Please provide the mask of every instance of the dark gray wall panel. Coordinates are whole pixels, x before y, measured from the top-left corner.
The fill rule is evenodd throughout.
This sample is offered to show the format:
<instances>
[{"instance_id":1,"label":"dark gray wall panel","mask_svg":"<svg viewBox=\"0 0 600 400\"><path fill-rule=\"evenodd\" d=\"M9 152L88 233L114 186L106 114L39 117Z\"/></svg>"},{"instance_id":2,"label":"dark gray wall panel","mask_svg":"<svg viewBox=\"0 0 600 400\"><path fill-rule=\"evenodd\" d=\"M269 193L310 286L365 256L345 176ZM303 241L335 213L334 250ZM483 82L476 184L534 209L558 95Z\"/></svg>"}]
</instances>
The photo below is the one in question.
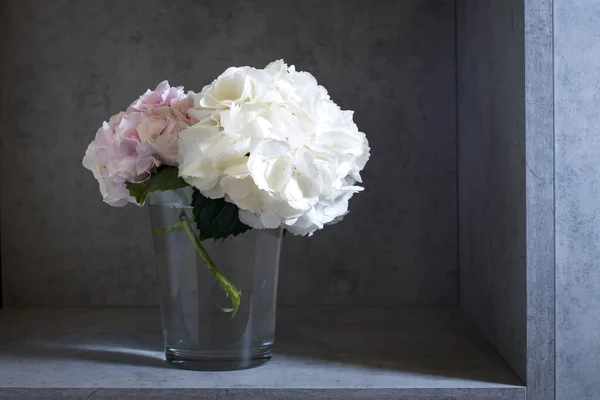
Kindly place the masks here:
<instances>
[{"instance_id":1,"label":"dark gray wall panel","mask_svg":"<svg viewBox=\"0 0 600 400\"><path fill-rule=\"evenodd\" d=\"M524 23L523 0L502 1L458 0L457 5L458 113L459 219L460 304L505 358L521 379L526 380L526 279L525 162Z\"/></svg>"},{"instance_id":2,"label":"dark gray wall panel","mask_svg":"<svg viewBox=\"0 0 600 400\"><path fill-rule=\"evenodd\" d=\"M456 176L454 2L449 0L374 1L370 0L287 1L275 0L233 1L150 0L142 1L72 1L14 0L2 3L5 19L2 52L3 93L0 105L3 183L1 199L2 259L5 304L10 306L154 304L156 283L146 211L133 208L115 209L101 203L92 175L79 165L83 152L102 120L123 108L141 92L164 78L197 90L230 65L263 65L280 57L314 73L341 107L356 110L356 122L367 134L372 146L372 159L363 173L367 191L353 199L347 220L310 238L287 238L282 262L280 304L456 304Z\"/></svg>"},{"instance_id":3,"label":"dark gray wall panel","mask_svg":"<svg viewBox=\"0 0 600 400\"><path fill-rule=\"evenodd\" d=\"M600 252L600 95L600 70L598 63L600 52L600 0L554 0L555 75L556 161L556 358L557 400L595 400L600 398Z\"/></svg>"},{"instance_id":4,"label":"dark gray wall panel","mask_svg":"<svg viewBox=\"0 0 600 400\"><path fill-rule=\"evenodd\" d=\"M527 399L542 400L554 398L554 142L553 40L552 0L492 1L459 0L457 4L459 205L459 230L460 304L484 332L515 371L527 384Z\"/></svg>"}]
</instances>

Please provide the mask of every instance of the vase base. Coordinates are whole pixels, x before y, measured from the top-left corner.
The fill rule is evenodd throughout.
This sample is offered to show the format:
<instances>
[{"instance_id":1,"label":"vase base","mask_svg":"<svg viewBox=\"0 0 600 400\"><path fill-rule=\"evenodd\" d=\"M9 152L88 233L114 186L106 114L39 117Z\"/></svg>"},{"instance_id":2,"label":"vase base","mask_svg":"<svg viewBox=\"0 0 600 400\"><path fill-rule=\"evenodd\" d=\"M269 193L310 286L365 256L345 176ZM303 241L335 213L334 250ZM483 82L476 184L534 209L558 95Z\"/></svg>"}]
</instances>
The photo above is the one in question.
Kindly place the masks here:
<instances>
[{"instance_id":1,"label":"vase base","mask_svg":"<svg viewBox=\"0 0 600 400\"><path fill-rule=\"evenodd\" d=\"M169 348L166 349L166 358L167 364L180 369L203 371L226 371L247 369L259 366L270 360L271 356L271 345L251 350L242 356L240 353L232 354L229 352L203 352L184 350L180 350Z\"/></svg>"}]
</instances>

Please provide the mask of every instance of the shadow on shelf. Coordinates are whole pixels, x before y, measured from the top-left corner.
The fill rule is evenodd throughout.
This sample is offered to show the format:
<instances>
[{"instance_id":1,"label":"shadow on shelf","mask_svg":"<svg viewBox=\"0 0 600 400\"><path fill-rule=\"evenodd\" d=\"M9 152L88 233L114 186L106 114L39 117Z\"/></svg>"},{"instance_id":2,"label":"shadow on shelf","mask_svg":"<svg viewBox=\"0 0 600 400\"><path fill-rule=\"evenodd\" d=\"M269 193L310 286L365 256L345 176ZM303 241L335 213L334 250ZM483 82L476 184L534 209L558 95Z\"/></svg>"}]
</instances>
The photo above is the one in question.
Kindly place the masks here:
<instances>
[{"instance_id":1,"label":"shadow on shelf","mask_svg":"<svg viewBox=\"0 0 600 400\"><path fill-rule=\"evenodd\" d=\"M349 367L395 371L424 376L435 376L490 383L523 386L520 381L490 343L465 321L462 311L457 307L404 307L384 309L354 307L350 309L324 308L321 313L307 312L300 310L281 310L278 314L278 328L274 356L281 355L302 359L308 362L325 362L336 368Z\"/></svg>"}]
</instances>

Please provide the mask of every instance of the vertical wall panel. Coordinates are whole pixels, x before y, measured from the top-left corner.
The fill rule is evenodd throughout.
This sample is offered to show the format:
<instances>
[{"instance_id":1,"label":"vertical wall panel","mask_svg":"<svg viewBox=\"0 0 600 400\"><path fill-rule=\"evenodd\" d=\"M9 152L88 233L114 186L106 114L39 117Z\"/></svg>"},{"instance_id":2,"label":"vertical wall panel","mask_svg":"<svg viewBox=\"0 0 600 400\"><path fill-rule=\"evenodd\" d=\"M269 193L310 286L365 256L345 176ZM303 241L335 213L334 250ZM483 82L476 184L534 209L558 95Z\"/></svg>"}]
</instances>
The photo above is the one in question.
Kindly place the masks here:
<instances>
[{"instance_id":1,"label":"vertical wall panel","mask_svg":"<svg viewBox=\"0 0 600 400\"><path fill-rule=\"evenodd\" d=\"M557 400L595 400L600 398L600 254L600 47L600 0L554 0L555 53L556 183L556 358Z\"/></svg>"},{"instance_id":2,"label":"vertical wall panel","mask_svg":"<svg viewBox=\"0 0 600 400\"><path fill-rule=\"evenodd\" d=\"M523 35L524 25L523 2L517 0L484 2L476 0L462 0L457 2L458 108L459 217L460 304L482 330L521 378L525 380L526 322L525 171L525 140L524 49Z\"/></svg>"},{"instance_id":3,"label":"vertical wall panel","mask_svg":"<svg viewBox=\"0 0 600 400\"><path fill-rule=\"evenodd\" d=\"M467 313L479 326L527 386L527 398L535 400L553 399L554 392L554 96L552 0L537 0L490 2L459 0L457 4L459 202L459 237L460 303Z\"/></svg>"},{"instance_id":4,"label":"vertical wall panel","mask_svg":"<svg viewBox=\"0 0 600 400\"><path fill-rule=\"evenodd\" d=\"M524 8L525 24L524 36L525 50L525 97L526 185L526 241L527 277L527 400L544 400L553 399L555 394L555 340L554 291L555 287L554 242L555 238L554 225L554 96L553 81L554 77L553 52L553 0L526 0Z\"/></svg>"}]
</instances>

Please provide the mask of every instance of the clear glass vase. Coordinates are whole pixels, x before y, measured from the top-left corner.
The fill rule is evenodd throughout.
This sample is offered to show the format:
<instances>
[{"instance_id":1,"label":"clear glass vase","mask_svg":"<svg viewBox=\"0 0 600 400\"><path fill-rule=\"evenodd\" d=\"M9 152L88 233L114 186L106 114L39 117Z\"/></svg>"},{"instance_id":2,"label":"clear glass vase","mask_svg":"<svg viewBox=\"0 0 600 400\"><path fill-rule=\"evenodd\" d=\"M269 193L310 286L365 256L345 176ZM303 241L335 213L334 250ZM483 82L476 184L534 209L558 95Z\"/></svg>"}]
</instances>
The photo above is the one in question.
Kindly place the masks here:
<instances>
[{"instance_id":1,"label":"clear glass vase","mask_svg":"<svg viewBox=\"0 0 600 400\"><path fill-rule=\"evenodd\" d=\"M161 309L166 359L168 363L181 368L199 370L231 370L247 368L259 365L269 360L274 340L278 268L283 230L251 230L235 237L230 237L220 243L210 240L199 241L190 203L192 193L189 188L183 190L153 193L148 200L150 211L155 253L161 289ZM239 292L239 308L233 313L232 296L228 296L223 288L223 281L216 278L219 273ZM207 255L218 271L213 269L206 260Z\"/></svg>"}]
</instances>

